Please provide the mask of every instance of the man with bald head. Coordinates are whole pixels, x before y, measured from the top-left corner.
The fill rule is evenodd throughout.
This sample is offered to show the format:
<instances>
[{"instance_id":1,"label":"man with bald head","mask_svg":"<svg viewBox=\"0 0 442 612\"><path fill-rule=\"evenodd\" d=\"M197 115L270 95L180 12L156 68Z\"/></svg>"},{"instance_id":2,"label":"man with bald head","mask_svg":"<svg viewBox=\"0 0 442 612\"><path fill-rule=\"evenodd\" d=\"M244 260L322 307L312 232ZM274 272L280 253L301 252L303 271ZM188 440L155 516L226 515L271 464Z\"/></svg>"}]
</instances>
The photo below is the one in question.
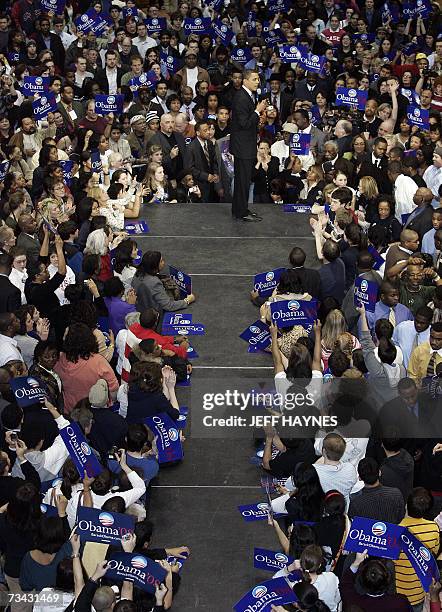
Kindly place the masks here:
<instances>
[{"instance_id":1,"label":"man with bald head","mask_svg":"<svg viewBox=\"0 0 442 612\"><path fill-rule=\"evenodd\" d=\"M170 113L166 113L161 116L160 123L160 130L150 139L150 145L155 144L160 145L163 153L163 166L166 174L171 181L175 181L174 187L176 184L176 178L179 172L186 168L190 167L191 161L189 153L186 147L185 140L182 134L178 133L175 129L175 121L173 117Z\"/></svg>"},{"instance_id":2,"label":"man with bald head","mask_svg":"<svg viewBox=\"0 0 442 612\"><path fill-rule=\"evenodd\" d=\"M412 258L414 252L418 251L419 245L419 235L414 230L404 229L400 235L400 244L394 244L389 248L386 259L384 278L392 280L401 274L403 270L407 267L409 259Z\"/></svg>"},{"instance_id":3,"label":"man with bald head","mask_svg":"<svg viewBox=\"0 0 442 612\"><path fill-rule=\"evenodd\" d=\"M352 135L353 127L351 122L347 120L342 119L337 122L335 127L334 134L336 137L336 142L338 146L338 152L340 157L345 153L351 151L351 145L353 137Z\"/></svg>"},{"instance_id":4,"label":"man with bald head","mask_svg":"<svg viewBox=\"0 0 442 612\"><path fill-rule=\"evenodd\" d=\"M433 195L430 189L423 187L419 187L413 197L413 201L416 207L410 215L403 229L410 229L415 231L418 233L421 243L425 234L433 227L432 220L434 210L432 206Z\"/></svg>"}]
</instances>

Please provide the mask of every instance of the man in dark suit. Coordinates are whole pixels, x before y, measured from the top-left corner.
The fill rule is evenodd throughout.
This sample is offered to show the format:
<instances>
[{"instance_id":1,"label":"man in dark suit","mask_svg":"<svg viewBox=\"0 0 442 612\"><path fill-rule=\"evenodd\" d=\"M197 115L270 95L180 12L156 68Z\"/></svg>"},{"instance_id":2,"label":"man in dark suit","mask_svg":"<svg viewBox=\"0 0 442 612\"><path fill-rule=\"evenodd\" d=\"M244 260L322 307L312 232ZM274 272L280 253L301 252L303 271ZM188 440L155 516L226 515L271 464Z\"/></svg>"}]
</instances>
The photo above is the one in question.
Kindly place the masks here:
<instances>
[{"instance_id":1,"label":"man in dark suit","mask_svg":"<svg viewBox=\"0 0 442 612\"><path fill-rule=\"evenodd\" d=\"M12 265L12 257L7 253L0 253L0 313L16 311L21 305L21 292L16 286L12 284L8 277L11 271Z\"/></svg>"},{"instance_id":2,"label":"man in dark suit","mask_svg":"<svg viewBox=\"0 0 442 612\"><path fill-rule=\"evenodd\" d=\"M214 145L209 139L209 126L207 122L203 121L195 124L196 137L188 147L191 158L191 165L192 173L200 189L203 202L212 202L216 200L215 188L215 184L219 182L219 178L218 163Z\"/></svg>"},{"instance_id":3,"label":"man in dark suit","mask_svg":"<svg viewBox=\"0 0 442 612\"><path fill-rule=\"evenodd\" d=\"M373 145L372 153L365 156L362 160L358 175L358 179L364 176L371 176L377 181L379 192L383 194L392 194L392 184L388 177L387 169L388 167L388 158L386 157L387 145L386 139L382 137L379 137L374 140Z\"/></svg>"},{"instance_id":4,"label":"man in dark suit","mask_svg":"<svg viewBox=\"0 0 442 612\"><path fill-rule=\"evenodd\" d=\"M50 20L46 17L40 17L40 31L34 34L33 37L36 42L38 54L39 53L44 50L48 49L52 52L55 65L61 70L63 71L65 63L65 50L60 38L58 35L50 32Z\"/></svg>"},{"instance_id":5,"label":"man in dark suit","mask_svg":"<svg viewBox=\"0 0 442 612\"><path fill-rule=\"evenodd\" d=\"M160 123L160 130L150 139L150 144L157 144L161 146L163 154L163 166L166 174L171 180L175 180L179 172L186 168L190 167L190 156L186 146L184 137L179 133L174 131L174 120L171 114L166 113L161 116Z\"/></svg>"},{"instance_id":6,"label":"man in dark suit","mask_svg":"<svg viewBox=\"0 0 442 612\"><path fill-rule=\"evenodd\" d=\"M413 230L418 233L420 241L421 242L424 235L427 232L433 227L432 219L434 210L432 206L433 195L430 189L423 187L419 187L413 197L413 201L418 206L412 212L408 218L406 223L403 228Z\"/></svg>"},{"instance_id":7,"label":"man in dark suit","mask_svg":"<svg viewBox=\"0 0 442 612\"><path fill-rule=\"evenodd\" d=\"M101 89L105 94L114 93L121 88L121 79L124 73L122 68L117 67L117 57L115 49L109 49L105 55L105 67L97 72L95 79L99 84Z\"/></svg>"},{"instance_id":8,"label":"man in dark suit","mask_svg":"<svg viewBox=\"0 0 442 612\"><path fill-rule=\"evenodd\" d=\"M316 73L311 72L307 72L306 77L300 81L296 82L295 87L295 97L300 99L309 101L313 104L316 104L316 95L320 92L324 93L324 88L318 84L318 77Z\"/></svg>"},{"instance_id":9,"label":"man in dark suit","mask_svg":"<svg viewBox=\"0 0 442 612\"><path fill-rule=\"evenodd\" d=\"M233 98L230 143L230 151L234 157L234 191L232 201L232 214L234 218L249 222L259 221L263 219L251 213L248 209L248 201L253 167L257 152L257 133L260 113L264 111L269 103L266 99L256 103L255 94L260 84L259 72L253 70L244 70L243 84Z\"/></svg>"},{"instance_id":10,"label":"man in dark suit","mask_svg":"<svg viewBox=\"0 0 442 612\"><path fill-rule=\"evenodd\" d=\"M281 75L275 73L270 76L269 82L270 90L270 102L273 107L275 107L279 115L281 125L285 122L290 112L293 96L285 92L281 92Z\"/></svg>"}]
</instances>

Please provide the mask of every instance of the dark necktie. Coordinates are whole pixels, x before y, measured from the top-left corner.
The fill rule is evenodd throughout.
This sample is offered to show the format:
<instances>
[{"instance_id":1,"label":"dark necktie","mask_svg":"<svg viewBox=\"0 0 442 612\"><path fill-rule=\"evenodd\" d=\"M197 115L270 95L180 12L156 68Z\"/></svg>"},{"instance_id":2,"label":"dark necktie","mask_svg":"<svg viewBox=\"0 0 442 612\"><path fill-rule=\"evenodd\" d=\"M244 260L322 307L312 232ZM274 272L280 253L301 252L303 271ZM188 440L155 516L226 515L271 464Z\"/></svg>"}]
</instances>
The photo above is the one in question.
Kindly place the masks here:
<instances>
[{"instance_id":1,"label":"dark necktie","mask_svg":"<svg viewBox=\"0 0 442 612\"><path fill-rule=\"evenodd\" d=\"M276 110L278 110L277 97L275 94L273 97L273 99L272 103Z\"/></svg>"},{"instance_id":2,"label":"dark necktie","mask_svg":"<svg viewBox=\"0 0 442 612\"><path fill-rule=\"evenodd\" d=\"M426 376L429 377L433 377L435 374L435 370L437 351L433 351L430 358L427 368Z\"/></svg>"},{"instance_id":3,"label":"dark necktie","mask_svg":"<svg viewBox=\"0 0 442 612\"><path fill-rule=\"evenodd\" d=\"M210 167L210 158L209 154L207 141L204 141L203 146L204 155L205 155L208 164Z\"/></svg>"}]
</instances>

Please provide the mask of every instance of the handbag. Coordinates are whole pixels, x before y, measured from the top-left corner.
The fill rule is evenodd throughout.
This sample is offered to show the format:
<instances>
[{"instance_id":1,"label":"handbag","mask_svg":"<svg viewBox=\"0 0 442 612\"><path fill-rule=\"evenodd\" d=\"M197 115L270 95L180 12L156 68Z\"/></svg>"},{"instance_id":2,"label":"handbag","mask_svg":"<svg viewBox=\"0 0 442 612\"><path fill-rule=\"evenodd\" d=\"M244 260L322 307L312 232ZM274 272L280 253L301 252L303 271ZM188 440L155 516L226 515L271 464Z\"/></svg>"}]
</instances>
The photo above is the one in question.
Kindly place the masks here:
<instances>
[{"instance_id":1,"label":"handbag","mask_svg":"<svg viewBox=\"0 0 442 612\"><path fill-rule=\"evenodd\" d=\"M165 290L169 297L176 301L180 299L180 291L174 279L169 275L159 275L159 278L161 281Z\"/></svg>"}]
</instances>

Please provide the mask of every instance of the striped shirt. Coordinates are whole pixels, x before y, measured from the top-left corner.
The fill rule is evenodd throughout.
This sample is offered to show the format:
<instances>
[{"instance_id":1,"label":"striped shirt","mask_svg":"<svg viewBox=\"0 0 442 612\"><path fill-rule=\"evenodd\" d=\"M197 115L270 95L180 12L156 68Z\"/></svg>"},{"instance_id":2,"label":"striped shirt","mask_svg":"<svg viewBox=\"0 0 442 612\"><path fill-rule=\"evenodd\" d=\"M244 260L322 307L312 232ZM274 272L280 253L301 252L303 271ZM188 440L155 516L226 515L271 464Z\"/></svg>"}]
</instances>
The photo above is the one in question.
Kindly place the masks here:
<instances>
[{"instance_id":1,"label":"striped shirt","mask_svg":"<svg viewBox=\"0 0 442 612\"><path fill-rule=\"evenodd\" d=\"M410 605L414 606L423 602L425 595L421 583L405 553L401 552L398 560L394 561L396 576L396 587L397 593L402 593L408 598ZM401 521L400 526L405 526L412 533L435 555L437 554L439 547L440 534L438 525L433 521L429 521L424 519L418 519L410 517L406 517Z\"/></svg>"}]
</instances>

